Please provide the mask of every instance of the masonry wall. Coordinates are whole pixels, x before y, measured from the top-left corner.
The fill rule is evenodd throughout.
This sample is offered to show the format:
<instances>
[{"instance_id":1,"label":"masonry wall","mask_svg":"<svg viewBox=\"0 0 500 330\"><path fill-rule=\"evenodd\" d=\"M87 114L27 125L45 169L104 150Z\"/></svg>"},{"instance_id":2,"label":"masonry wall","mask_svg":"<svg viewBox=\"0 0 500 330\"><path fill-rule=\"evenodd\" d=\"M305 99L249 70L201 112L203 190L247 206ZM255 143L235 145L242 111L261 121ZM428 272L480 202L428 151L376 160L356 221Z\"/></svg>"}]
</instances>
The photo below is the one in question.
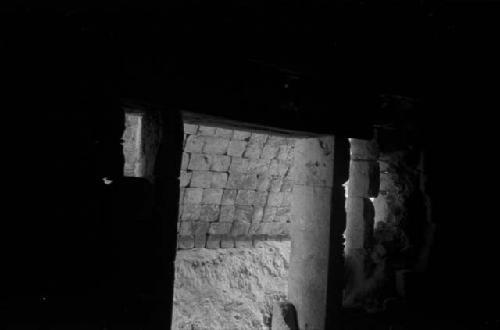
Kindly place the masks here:
<instances>
[{"instance_id":1,"label":"masonry wall","mask_svg":"<svg viewBox=\"0 0 500 330\"><path fill-rule=\"evenodd\" d=\"M270 240L278 241L290 239L289 229L291 220L291 200L293 189L293 183L289 174L294 158L295 139L254 132L190 124L184 124L185 137L183 157L180 176L180 209L178 223L178 249L209 248L256 247L260 242Z\"/></svg>"}]
</instances>

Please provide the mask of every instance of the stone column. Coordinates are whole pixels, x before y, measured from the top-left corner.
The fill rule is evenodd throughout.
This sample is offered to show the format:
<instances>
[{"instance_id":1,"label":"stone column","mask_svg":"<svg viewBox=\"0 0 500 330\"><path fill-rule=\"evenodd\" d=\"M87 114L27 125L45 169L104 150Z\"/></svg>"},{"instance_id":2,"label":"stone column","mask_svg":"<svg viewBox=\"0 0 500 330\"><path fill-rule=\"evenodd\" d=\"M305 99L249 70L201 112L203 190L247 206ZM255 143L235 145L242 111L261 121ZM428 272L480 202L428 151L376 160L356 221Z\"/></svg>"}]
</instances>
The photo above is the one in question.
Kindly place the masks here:
<instances>
[{"instance_id":1,"label":"stone column","mask_svg":"<svg viewBox=\"0 0 500 330\"><path fill-rule=\"evenodd\" d=\"M364 284L366 279L365 274L365 267L366 259L369 254L372 245L374 224L374 208L370 199L378 195L380 183L380 173L378 161L378 149L376 143L373 141L354 139L350 139L351 149L351 160L349 170L349 179L347 187L347 198L346 209L347 215L345 237L345 248L347 279L346 289L344 301L344 306L352 307L358 304L358 300L367 292L362 292L367 289Z\"/></svg>"},{"instance_id":2,"label":"stone column","mask_svg":"<svg viewBox=\"0 0 500 330\"><path fill-rule=\"evenodd\" d=\"M314 329L323 330L325 325L327 306L328 271L329 267L330 230L333 175L334 138L330 137L298 139L295 146L295 161L291 174L295 184L293 192L291 237L292 241L289 276L289 300L296 308L299 329Z\"/></svg>"}]
</instances>

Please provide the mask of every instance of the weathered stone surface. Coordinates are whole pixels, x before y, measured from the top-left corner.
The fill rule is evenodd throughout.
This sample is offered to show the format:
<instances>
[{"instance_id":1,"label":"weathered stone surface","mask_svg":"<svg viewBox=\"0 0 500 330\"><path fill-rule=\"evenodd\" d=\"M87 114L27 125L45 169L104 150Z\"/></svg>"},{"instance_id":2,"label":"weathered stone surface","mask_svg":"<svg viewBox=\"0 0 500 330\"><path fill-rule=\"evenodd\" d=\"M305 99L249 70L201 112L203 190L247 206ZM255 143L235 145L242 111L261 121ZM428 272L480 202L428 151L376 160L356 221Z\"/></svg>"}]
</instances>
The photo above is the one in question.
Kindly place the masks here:
<instances>
[{"instance_id":1,"label":"weathered stone surface","mask_svg":"<svg viewBox=\"0 0 500 330\"><path fill-rule=\"evenodd\" d=\"M201 203L206 204L217 204L217 205L221 203L221 201L223 193L223 189L219 188L205 188L207 189L203 189L203 194L202 198Z\"/></svg>"},{"instance_id":2,"label":"weathered stone surface","mask_svg":"<svg viewBox=\"0 0 500 330\"><path fill-rule=\"evenodd\" d=\"M249 143L244 153L244 157L247 158L255 159L259 158L262 152L262 145L260 144L253 143Z\"/></svg>"},{"instance_id":3,"label":"weathered stone surface","mask_svg":"<svg viewBox=\"0 0 500 330\"><path fill-rule=\"evenodd\" d=\"M291 222L291 208L289 207L278 207L274 219L275 222Z\"/></svg>"},{"instance_id":4,"label":"weathered stone surface","mask_svg":"<svg viewBox=\"0 0 500 330\"><path fill-rule=\"evenodd\" d=\"M292 150L290 146L286 145L280 145L278 151L276 158L280 160L291 160L289 154L290 154Z\"/></svg>"},{"instance_id":5,"label":"weathered stone surface","mask_svg":"<svg viewBox=\"0 0 500 330\"><path fill-rule=\"evenodd\" d=\"M180 188L179 203L181 205L182 205L184 200L185 188Z\"/></svg>"},{"instance_id":6,"label":"weathered stone surface","mask_svg":"<svg viewBox=\"0 0 500 330\"><path fill-rule=\"evenodd\" d=\"M264 210L263 220L261 221L266 222L273 222L276 215L277 209L277 207L267 206L266 206Z\"/></svg>"},{"instance_id":7,"label":"weathered stone surface","mask_svg":"<svg viewBox=\"0 0 500 330\"><path fill-rule=\"evenodd\" d=\"M290 242L262 242L262 248L257 249L241 246L239 242L248 242L248 236L246 241L237 238L235 243L236 249L220 249L182 250L178 251L175 263L176 272L174 287L174 298L172 324L172 329L181 330L203 329L204 330L269 329L271 325L272 305L275 301L282 301L286 299L287 292L288 264L290 249Z\"/></svg>"},{"instance_id":8,"label":"weathered stone surface","mask_svg":"<svg viewBox=\"0 0 500 330\"><path fill-rule=\"evenodd\" d=\"M238 192L235 203L237 205L253 205L254 203L255 195L255 191L253 190L238 190Z\"/></svg>"},{"instance_id":9,"label":"weathered stone surface","mask_svg":"<svg viewBox=\"0 0 500 330\"><path fill-rule=\"evenodd\" d=\"M283 197L284 193L280 192L270 192L268 198L267 205L272 206L279 206L281 205L283 201Z\"/></svg>"},{"instance_id":10,"label":"weathered stone surface","mask_svg":"<svg viewBox=\"0 0 500 330\"><path fill-rule=\"evenodd\" d=\"M250 222L251 222L253 214L253 206L236 206L235 211L235 220Z\"/></svg>"},{"instance_id":11,"label":"weathered stone surface","mask_svg":"<svg viewBox=\"0 0 500 330\"><path fill-rule=\"evenodd\" d=\"M189 185L190 183L191 178L193 173L185 171L182 171L181 170L179 179L180 187L185 187Z\"/></svg>"},{"instance_id":12,"label":"weathered stone surface","mask_svg":"<svg viewBox=\"0 0 500 330\"><path fill-rule=\"evenodd\" d=\"M276 157L279 147L271 144L266 144L263 149L262 151L261 158L266 159L272 159Z\"/></svg>"},{"instance_id":13,"label":"weathered stone surface","mask_svg":"<svg viewBox=\"0 0 500 330\"><path fill-rule=\"evenodd\" d=\"M265 206L267 203L268 196L268 192L264 191L256 191L255 194L254 203L252 203L256 206Z\"/></svg>"},{"instance_id":14,"label":"weathered stone surface","mask_svg":"<svg viewBox=\"0 0 500 330\"><path fill-rule=\"evenodd\" d=\"M255 190L257 186L257 176L256 174L244 173L239 173L233 172L235 173L230 173L229 178L227 182L227 188L238 189L242 189Z\"/></svg>"},{"instance_id":15,"label":"weathered stone surface","mask_svg":"<svg viewBox=\"0 0 500 330\"><path fill-rule=\"evenodd\" d=\"M230 235L234 237L243 235L247 235L251 224L245 221L240 221L236 220L232 225Z\"/></svg>"},{"instance_id":16,"label":"weathered stone surface","mask_svg":"<svg viewBox=\"0 0 500 330\"><path fill-rule=\"evenodd\" d=\"M207 136L211 136L215 135L215 131L216 129L215 127L207 126L200 125L198 130L198 134L200 135Z\"/></svg>"},{"instance_id":17,"label":"weathered stone surface","mask_svg":"<svg viewBox=\"0 0 500 330\"><path fill-rule=\"evenodd\" d=\"M220 137L226 138L228 139L232 138L233 134L233 130L229 129L221 128L216 128L215 132L215 136Z\"/></svg>"},{"instance_id":18,"label":"weathered stone surface","mask_svg":"<svg viewBox=\"0 0 500 330\"><path fill-rule=\"evenodd\" d=\"M184 133L189 134L196 134L198 130L198 125L190 124L186 124L185 122L184 127Z\"/></svg>"},{"instance_id":19,"label":"weathered stone surface","mask_svg":"<svg viewBox=\"0 0 500 330\"><path fill-rule=\"evenodd\" d=\"M259 144L263 145L267 140L268 136L267 134L257 133L252 133L250 138L250 142L252 143Z\"/></svg>"},{"instance_id":20,"label":"weathered stone surface","mask_svg":"<svg viewBox=\"0 0 500 330\"><path fill-rule=\"evenodd\" d=\"M242 157L243 154L246 149L247 143L246 141L236 140L230 140L228 148L227 153L229 156Z\"/></svg>"},{"instance_id":21,"label":"weathered stone surface","mask_svg":"<svg viewBox=\"0 0 500 330\"><path fill-rule=\"evenodd\" d=\"M189 236L193 234L192 226L192 222L190 221L183 221L179 223L178 234L182 236Z\"/></svg>"},{"instance_id":22,"label":"weathered stone surface","mask_svg":"<svg viewBox=\"0 0 500 330\"><path fill-rule=\"evenodd\" d=\"M222 205L220 211L220 216L219 221L222 222L231 222L234 220L235 214L235 209L234 205Z\"/></svg>"},{"instance_id":23,"label":"weathered stone surface","mask_svg":"<svg viewBox=\"0 0 500 330\"><path fill-rule=\"evenodd\" d=\"M179 236L177 240L178 249L190 249L194 248L194 238L191 234L190 236Z\"/></svg>"},{"instance_id":24,"label":"weathered stone surface","mask_svg":"<svg viewBox=\"0 0 500 330\"><path fill-rule=\"evenodd\" d=\"M257 174L263 174L268 172L269 170L269 165L270 161L265 159L249 159L248 162L248 172L254 173Z\"/></svg>"},{"instance_id":25,"label":"weathered stone surface","mask_svg":"<svg viewBox=\"0 0 500 330\"><path fill-rule=\"evenodd\" d=\"M221 248L234 248L235 246L235 238L230 235L223 235L221 238Z\"/></svg>"},{"instance_id":26,"label":"weathered stone surface","mask_svg":"<svg viewBox=\"0 0 500 330\"><path fill-rule=\"evenodd\" d=\"M317 138L297 139L295 147L295 154L294 163L289 174L289 179L293 180L295 184L307 186L332 187L333 183L333 147L334 141L333 137L326 137L322 138Z\"/></svg>"},{"instance_id":27,"label":"weathered stone surface","mask_svg":"<svg viewBox=\"0 0 500 330\"><path fill-rule=\"evenodd\" d=\"M380 171L378 162L374 161L351 161L349 170L348 195L354 197L377 197L380 186Z\"/></svg>"},{"instance_id":28,"label":"weathered stone surface","mask_svg":"<svg viewBox=\"0 0 500 330\"><path fill-rule=\"evenodd\" d=\"M239 236L235 238L235 247L238 248L253 248L252 237L248 235L243 235L245 236Z\"/></svg>"},{"instance_id":29,"label":"weathered stone surface","mask_svg":"<svg viewBox=\"0 0 500 330\"><path fill-rule=\"evenodd\" d=\"M211 249L219 249L220 247L220 246L222 235L218 235L214 234L212 235L208 235L207 238L206 244L206 248Z\"/></svg>"},{"instance_id":30,"label":"weathered stone surface","mask_svg":"<svg viewBox=\"0 0 500 330\"><path fill-rule=\"evenodd\" d=\"M205 144L203 150L205 153L210 154L225 154L227 151L229 143L228 139L213 137L208 136L206 137L205 138Z\"/></svg>"},{"instance_id":31,"label":"weathered stone surface","mask_svg":"<svg viewBox=\"0 0 500 330\"><path fill-rule=\"evenodd\" d=\"M212 235L214 234L218 235L222 235L227 234L230 232L232 225L232 223L224 222L213 222L215 223L211 223L209 229L208 233Z\"/></svg>"},{"instance_id":32,"label":"weathered stone surface","mask_svg":"<svg viewBox=\"0 0 500 330\"><path fill-rule=\"evenodd\" d=\"M183 207L181 219L184 221L186 220L195 221L199 219L201 210L201 205L197 204L184 204Z\"/></svg>"},{"instance_id":33,"label":"weathered stone surface","mask_svg":"<svg viewBox=\"0 0 500 330\"><path fill-rule=\"evenodd\" d=\"M187 139L185 144L184 151L187 152L191 152L198 153L202 152L204 145L205 140L203 138L196 135L189 135Z\"/></svg>"},{"instance_id":34,"label":"weathered stone surface","mask_svg":"<svg viewBox=\"0 0 500 330\"><path fill-rule=\"evenodd\" d=\"M281 204L281 206L285 207L286 206L290 206L292 202L293 198L293 194L290 192L287 192L283 193L283 200Z\"/></svg>"},{"instance_id":35,"label":"weathered stone surface","mask_svg":"<svg viewBox=\"0 0 500 330\"><path fill-rule=\"evenodd\" d=\"M206 247L207 235L208 234L201 234L199 235L195 235L194 238L194 247L197 248L204 248Z\"/></svg>"},{"instance_id":36,"label":"weathered stone surface","mask_svg":"<svg viewBox=\"0 0 500 330\"><path fill-rule=\"evenodd\" d=\"M210 224L207 222L201 221L194 221L196 222L192 222L192 231L194 235L205 235L209 232L208 231Z\"/></svg>"},{"instance_id":37,"label":"weathered stone surface","mask_svg":"<svg viewBox=\"0 0 500 330\"><path fill-rule=\"evenodd\" d=\"M209 162L210 164L209 169L212 171L220 172L224 172L228 170L231 162L231 160L229 156L221 155L208 155Z\"/></svg>"},{"instance_id":38,"label":"weathered stone surface","mask_svg":"<svg viewBox=\"0 0 500 330\"><path fill-rule=\"evenodd\" d=\"M291 192L293 190L293 186L294 184L293 180L288 179L284 179L281 187L281 191L284 192Z\"/></svg>"},{"instance_id":39,"label":"weathered stone surface","mask_svg":"<svg viewBox=\"0 0 500 330\"><path fill-rule=\"evenodd\" d=\"M276 176L280 175L279 174L279 161L275 159L274 159L272 160L271 160L269 168L269 175Z\"/></svg>"},{"instance_id":40,"label":"weathered stone surface","mask_svg":"<svg viewBox=\"0 0 500 330\"><path fill-rule=\"evenodd\" d=\"M264 213L264 210L262 206L255 206L254 208L254 212L252 218L252 223L257 223L262 221Z\"/></svg>"},{"instance_id":41,"label":"weathered stone surface","mask_svg":"<svg viewBox=\"0 0 500 330\"><path fill-rule=\"evenodd\" d=\"M219 217L220 211L220 206L218 205L209 204L205 205L200 205L200 215L199 220L202 221L206 221L210 222L217 221Z\"/></svg>"},{"instance_id":42,"label":"weathered stone surface","mask_svg":"<svg viewBox=\"0 0 500 330\"><path fill-rule=\"evenodd\" d=\"M264 248L268 246L267 237L268 236L264 235L257 234L252 237L253 241L253 247L256 248ZM259 227L260 229L260 225L258 225Z\"/></svg>"},{"instance_id":43,"label":"weathered stone surface","mask_svg":"<svg viewBox=\"0 0 500 330\"><path fill-rule=\"evenodd\" d=\"M215 188L223 188L226 186L227 180L228 178L227 173L213 173L212 180L210 186L210 187Z\"/></svg>"},{"instance_id":44,"label":"weathered stone surface","mask_svg":"<svg viewBox=\"0 0 500 330\"><path fill-rule=\"evenodd\" d=\"M186 170L188 166L190 157L189 158L189 153L183 152L181 166L181 170Z\"/></svg>"},{"instance_id":45,"label":"weathered stone surface","mask_svg":"<svg viewBox=\"0 0 500 330\"><path fill-rule=\"evenodd\" d=\"M212 173L208 171L193 171L192 174L190 186L192 187L209 188L211 187L212 179Z\"/></svg>"},{"instance_id":46,"label":"weathered stone surface","mask_svg":"<svg viewBox=\"0 0 500 330\"><path fill-rule=\"evenodd\" d=\"M248 169L249 163L248 159L239 157L231 157L231 164L229 170L231 172L235 172L244 173L248 172Z\"/></svg>"},{"instance_id":47,"label":"weathered stone surface","mask_svg":"<svg viewBox=\"0 0 500 330\"><path fill-rule=\"evenodd\" d=\"M238 190L234 189L224 189L222 198L221 203L223 205L234 205L236 199L237 193Z\"/></svg>"},{"instance_id":48,"label":"weathered stone surface","mask_svg":"<svg viewBox=\"0 0 500 330\"><path fill-rule=\"evenodd\" d=\"M256 189L259 191L267 191L270 189L271 179L265 172L264 174L262 174L258 175L257 180L257 184Z\"/></svg>"},{"instance_id":49,"label":"weathered stone surface","mask_svg":"<svg viewBox=\"0 0 500 330\"><path fill-rule=\"evenodd\" d=\"M281 190L282 182L282 178L280 177L274 177L276 178L272 178L270 182L270 191L273 192L280 192Z\"/></svg>"},{"instance_id":50,"label":"weathered stone surface","mask_svg":"<svg viewBox=\"0 0 500 330\"><path fill-rule=\"evenodd\" d=\"M272 330L298 330L297 321L297 316L295 308L290 302L275 302L273 305L272 326L271 327Z\"/></svg>"},{"instance_id":51,"label":"weathered stone surface","mask_svg":"<svg viewBox=\"0 0 500 330\"><path fill-rule=\"evenodd\" d=\"M199 188L185 188L184 199L184 204L198 204L202 201L203 189Z\"/></svg>"},{"instance_id":52,"label":"weathered stone surface","mask_svg":"<svg viewBox=\"0 0 500 330\"><path fill-rule=\"evenodd\" d=\"M238 130L235 130L233 135L233 139L240 140L248 140L250 138L251 134L251 132Z\"/></svg>"}]
</instances>

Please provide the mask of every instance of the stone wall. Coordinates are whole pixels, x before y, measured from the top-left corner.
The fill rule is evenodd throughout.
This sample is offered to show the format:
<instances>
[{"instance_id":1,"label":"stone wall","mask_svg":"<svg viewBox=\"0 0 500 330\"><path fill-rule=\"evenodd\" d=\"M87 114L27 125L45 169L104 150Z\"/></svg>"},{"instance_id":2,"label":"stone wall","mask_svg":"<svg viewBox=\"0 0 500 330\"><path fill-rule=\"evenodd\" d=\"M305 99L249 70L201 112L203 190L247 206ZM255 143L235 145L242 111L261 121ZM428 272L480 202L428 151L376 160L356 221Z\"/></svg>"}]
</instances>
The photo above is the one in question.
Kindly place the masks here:
<instances>
[{"instance_id":1,"label":"stone wall","mask_svg":"<svg viewBox=\"0 0 500 330\"><path fill-rule=\"evenodd\" d=\"M184 128L185 134L184 149L180 177L180 208L178 226L178 249L205 248L257 247L260 242L267 240L290 240L289 229L291 219L291 200L293 188L293 182L289 174L294 158L295 139L287 137L270 135L261 133L191 124L185 123Z\"/></svg>"}]
</instances>

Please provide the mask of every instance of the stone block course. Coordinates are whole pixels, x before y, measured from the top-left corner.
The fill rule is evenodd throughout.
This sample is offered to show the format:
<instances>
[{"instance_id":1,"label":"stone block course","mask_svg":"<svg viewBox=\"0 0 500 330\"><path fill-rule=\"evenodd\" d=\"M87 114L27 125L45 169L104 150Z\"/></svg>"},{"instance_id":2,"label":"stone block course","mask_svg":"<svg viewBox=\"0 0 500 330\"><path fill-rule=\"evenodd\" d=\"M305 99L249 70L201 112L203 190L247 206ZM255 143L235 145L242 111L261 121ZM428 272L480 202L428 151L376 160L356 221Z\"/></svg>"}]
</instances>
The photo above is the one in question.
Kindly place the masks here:
<instances>
[{"instance_id":1,"label":"stone block course","mask_svg":"<svg viewBox=\"0 0 500 330\"><path fill-rule=\"evenodd\" d=\"M207 189L203 189L203 194L201 202L203 204L215 204L219 205L221 202L222 197L223 193L223 189L219 188L205 188Z\"/></svg>"},{"instance_id":2,"label":"stone block course","mask_svg":"<svg viewBox=\"0 0 500 330\"><path fill-rule=\"evenodd\" d=\"M288 230L291 220L291 205L293 188L295 183L293 177L289 174L293 159L295 139L250 132L200 125L184 124L185 142L179 179L180 197L178 231L179 241L178 248L213 248L248 247L255 246L255 242L264 241L268 239L277 240L281 237L289 237Z\"/></svg>"}]
</instances>

